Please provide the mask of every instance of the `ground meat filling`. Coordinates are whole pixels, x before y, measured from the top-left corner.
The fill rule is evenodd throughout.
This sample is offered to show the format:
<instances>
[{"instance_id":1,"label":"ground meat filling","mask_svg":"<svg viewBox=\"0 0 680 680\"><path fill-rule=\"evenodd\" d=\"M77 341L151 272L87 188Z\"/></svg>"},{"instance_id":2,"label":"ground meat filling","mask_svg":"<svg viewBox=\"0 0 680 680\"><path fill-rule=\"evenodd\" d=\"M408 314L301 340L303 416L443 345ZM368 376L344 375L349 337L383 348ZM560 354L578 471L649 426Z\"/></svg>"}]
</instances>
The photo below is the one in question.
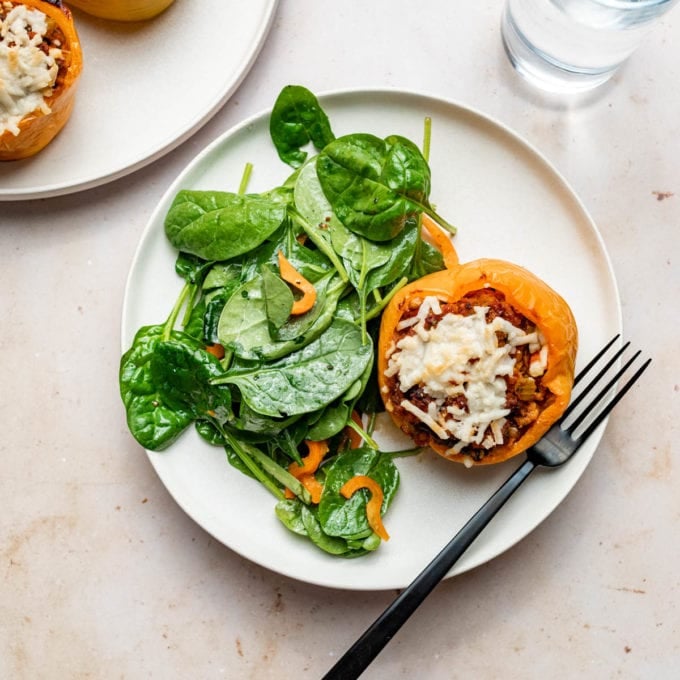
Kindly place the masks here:
<instances>
[{"instance_id":1,"label":"ground meat filling","mask_svg":"<svg viewBox=\"0 0 680 680\"><path fill-rule=\"evenodd\" d=\"M389 353L385 387L388 408L397 415L403 431L421 446L435 442L447 449L447 453L462 453L479 462L497 446L514 444L552 400L552 394L541 385L547 365L547 348L537 327L512 306L501 292L491 288L483 288L469 293L455 302L440 301L433 297L413 299L401 318Z\"/></svg>"}]
</instances>

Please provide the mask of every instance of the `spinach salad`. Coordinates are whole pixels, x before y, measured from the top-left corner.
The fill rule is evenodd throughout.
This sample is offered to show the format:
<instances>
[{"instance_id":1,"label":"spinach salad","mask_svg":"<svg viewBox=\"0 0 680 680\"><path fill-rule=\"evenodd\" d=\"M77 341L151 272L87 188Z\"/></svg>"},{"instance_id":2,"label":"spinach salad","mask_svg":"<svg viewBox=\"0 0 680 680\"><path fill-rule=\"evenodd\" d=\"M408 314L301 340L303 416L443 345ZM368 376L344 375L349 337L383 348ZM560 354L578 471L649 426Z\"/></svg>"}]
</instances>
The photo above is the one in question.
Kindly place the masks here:
<instances>
[{"instance_id":1,"label":"spinach salad","mask_svg":"<svg viewBox=\"0 0 680 680\"><path fill-rule=\"evenodd\" d=\"M283 525L330 554L354 558L376 549L387 535L375 527L393 499L400 481L394 458L417 451L381 452L371 436L375 416L382 408L374 367L380 313L396 291L408 282L445 267L441 253L420 234L423 212L452 234L456 230L436 214L429 201L430 173L427 157L430 121L426 119L423 152L410 140L393 134L383 139L361 132L335 138L328 117L315 96L303 86L287 86L278 95L270 117L270 136L280 159L294 169L285 183L263 193L247 193L249 163L237 192L180 190L174 198L164 223L166 237L178 253L174 268L185 284L164 323L141 327L121 360L119 379L129 430L140 445L156 452L167 448L192 425L206 442L225 449L227 462L268 489L276 499L275 512ZM367 480L350 495L342 488L357 477ZM371 500L378 502L377 519L371 520Z\"/></svg>"}]
</instances>

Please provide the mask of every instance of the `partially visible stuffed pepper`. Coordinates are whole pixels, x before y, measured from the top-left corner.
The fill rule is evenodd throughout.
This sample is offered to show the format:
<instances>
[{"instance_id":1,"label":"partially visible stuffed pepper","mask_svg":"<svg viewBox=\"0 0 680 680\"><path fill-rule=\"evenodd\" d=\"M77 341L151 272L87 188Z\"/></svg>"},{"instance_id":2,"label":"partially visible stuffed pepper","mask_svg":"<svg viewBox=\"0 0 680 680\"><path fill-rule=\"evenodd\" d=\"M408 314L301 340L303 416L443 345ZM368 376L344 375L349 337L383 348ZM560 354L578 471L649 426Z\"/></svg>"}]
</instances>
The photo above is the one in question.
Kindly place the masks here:
<instances>
[{"instance_id":1,"label":"partially visible stuffed pepper","mask_svg":"<svg viewBox=\"0 0 680 680\"><path fill-rule=\"evenodd\" d=\"M59 0L25 0L21 2L0 0L0 160L5 161L30 157L43 149L65 125L73 109L77 82L82 69L83 60L81 47L71 13Z\"/></svg>"},{"instance_id":2,"label":"partially visible stuffed pepper","mask_svg":"<svg viewBox=\"0 0 680 680\"><path fill-rule=\"evenodd\" d=\"M146 20L155 17L169 7L174 0L70 0L69 4L90 14L105 19L130 22Z\"/></svg>"},{"instance_id":3,"label":"partially visible stuffed pepper","mask_svg":"<svg viewBox=\"0 0 680 680\"><path fill-rule=\"evenodd\" d=\"M482 259L458 265L453 257L451 267L418 280L399 290L383 314L379 341L378 378L383 401L394 422L420 446L429 446L448 459L472 466L502 462L522 452L541 438L565 410L570 400L577 346L577 326L567 302L544 282L522 267L500 260Z\"/></svg>"}]
</instances>

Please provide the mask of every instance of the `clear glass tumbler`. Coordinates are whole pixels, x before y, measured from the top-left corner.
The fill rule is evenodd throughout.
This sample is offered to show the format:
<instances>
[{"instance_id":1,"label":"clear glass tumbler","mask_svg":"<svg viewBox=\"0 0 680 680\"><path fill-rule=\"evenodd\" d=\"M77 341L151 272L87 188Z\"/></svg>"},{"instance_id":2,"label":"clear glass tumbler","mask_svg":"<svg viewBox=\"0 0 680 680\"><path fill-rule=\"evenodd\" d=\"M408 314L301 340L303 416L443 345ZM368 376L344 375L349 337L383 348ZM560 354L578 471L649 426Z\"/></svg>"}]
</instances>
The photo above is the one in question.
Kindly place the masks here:
<instances>
[{"instance_id":1,"label":"clear glass tumbler","mask_svg":"<svg viewBox=\"0 0 680 680\"><path fill-rule=\"evenodd\" d=\"M501 32L505 50L515 69L527 80L545 90L561 93L587 91L607 81L617 69L636 49L657 18L671 8L678 0L506 0L502 18Z\"/></svg>"}]
</instances>

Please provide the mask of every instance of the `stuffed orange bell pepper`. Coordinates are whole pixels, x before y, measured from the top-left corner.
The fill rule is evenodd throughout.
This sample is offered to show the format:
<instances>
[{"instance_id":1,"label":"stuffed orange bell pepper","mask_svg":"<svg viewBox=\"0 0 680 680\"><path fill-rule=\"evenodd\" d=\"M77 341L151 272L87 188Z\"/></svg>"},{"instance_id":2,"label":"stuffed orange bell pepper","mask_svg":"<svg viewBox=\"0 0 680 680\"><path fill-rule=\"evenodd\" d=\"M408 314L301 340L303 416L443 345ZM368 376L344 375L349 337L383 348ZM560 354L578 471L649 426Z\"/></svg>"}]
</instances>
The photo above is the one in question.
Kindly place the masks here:
<instances>
[{"instance_id":1,"label":"stuffed orange bell pepper","mask_svg":"<svg viewBox=\"0 0 680 680\"><path fill-rule=\"evenodd\" d=\"M457 265L454 257L448 269L418 279L397 292L382 315L379 344L378 377L383 401L394 422L420 446L429 446L446 458L471 466L501 462L522 452L536 442L564 412L570 399L577 345L577 322L565 300L535 275L512 263L488 258Z\"/></svg>"},{"instance_id":2,"label":"stuffed orange bell pepper","mask_svg":"<svg viewBox=\"0 0 680 680\"><path fill-rule=\"evenodd\" d=\"M64 126L72 112L77 83L83 64L82 51L71 13L59 0L37 0L9 1L1 0L0 8L0 160L15 160L32 156L44 148Z\"/></svg>"}]
</instances>

